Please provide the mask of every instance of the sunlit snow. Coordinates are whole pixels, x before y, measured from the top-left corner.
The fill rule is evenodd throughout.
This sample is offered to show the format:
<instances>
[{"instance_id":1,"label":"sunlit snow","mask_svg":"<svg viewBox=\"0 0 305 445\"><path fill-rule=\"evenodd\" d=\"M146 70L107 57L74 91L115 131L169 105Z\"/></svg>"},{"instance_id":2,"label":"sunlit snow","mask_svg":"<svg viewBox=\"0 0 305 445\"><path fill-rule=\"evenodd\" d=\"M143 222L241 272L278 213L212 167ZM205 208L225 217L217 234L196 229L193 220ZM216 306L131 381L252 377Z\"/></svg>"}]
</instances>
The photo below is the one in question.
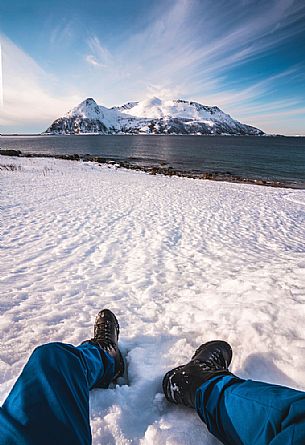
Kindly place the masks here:
<instances>
[{"instance_id":1,"label":"sunlit snow","mask_svg":"<svg viewBox=\"0 0 305 445\"><path fill-rule=\"evenodd\" d=\"M217 107L208 107L196 102L181 100L165 100L154 97L138 102L130 102L118 107L108 108L97 104L93 98L88 98L72 109L66 115L55 120L51 126L46 130L47 134L90 134L98 132L102 134L132 133L151 134L240 134L259 135L264 133L260 130L241 123L222 111Z\"/></svg>"},{"instance_id":2,"label":"sunlit snow","mask_svg":"<svg viewBox=\"0 0 305 445\"><path fill-rule=\"evenodd\" d=\"M305 389L304 344L305 292L305 191L157 176L87 163L47 159L0 158L0 164L16 165L17 170L0 170L1 210L2 224L0 274L1 285L0 352L1 401L3 401L34 347L43 342L60 341L76 344L91 336L95 315L101 308L108 307L116 313L121 326L120 344L128 362L129 384L106 390L96 390L91 393L91 421L94 444L212 445L217 443L193 410L169 404L162 394L161 383L164 373L172 367L186 362L201 343L214 339L222 339L231 343L234 353L231 371L245 378L259 379Z\"/></svg>"}]
</instances>

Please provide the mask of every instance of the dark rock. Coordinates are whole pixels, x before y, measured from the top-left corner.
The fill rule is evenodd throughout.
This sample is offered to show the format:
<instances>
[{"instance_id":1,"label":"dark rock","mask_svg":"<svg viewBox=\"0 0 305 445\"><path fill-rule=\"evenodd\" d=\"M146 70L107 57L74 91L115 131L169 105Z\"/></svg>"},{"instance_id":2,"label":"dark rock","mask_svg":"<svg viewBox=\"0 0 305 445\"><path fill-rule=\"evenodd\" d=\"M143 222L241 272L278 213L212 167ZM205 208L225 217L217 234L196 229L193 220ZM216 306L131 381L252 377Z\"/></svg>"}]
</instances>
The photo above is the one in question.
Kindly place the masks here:
<instances>
[{"instance_id":1,"label":"dark rock","mask_svg":"<svg viewBox=\"0 0 305 445\"><path fill-rule=\"evenodd\" d=\"M97 157L96 160L96 162L101 163L101 164L106 163L106 158L101 157Z\"/></svg>"},{"instance_id":2,"label":"dark rock","mask_svg":"<svg viewBox=\"0 0 305 445\"><path fill-rule=\"evenodd\" d=\"M80 116L76 116L72 118L63 117L58 119L54 121L50 127L46 130L45 134L70 134L89 133L108 134L109 132L107 128L100 120L96 119L92 119L84 118Z\"/></svg>"},{"instance_id":3,"label":"dark rock","mask_svg":"<svg viewBox=\"0 0 305 445\"><path fill-rule=\"evenodd\" d=\"M18 157L23 153L19 150L12 150L8 149L6 150L0 149L0 155L7 156L16 156Z\"/></svg>"},{"instance_id":4,"label":"dark rock","mask_svg":"<svg viewBox=\"0 0 305 445\"><path fill-rule=\"evenodd\" d=\"M75 160L79 161L80 160L80 156L77 154L67 154L66 156L65 154L63 159L70 160Z\"/></svg>"}]
</instances>

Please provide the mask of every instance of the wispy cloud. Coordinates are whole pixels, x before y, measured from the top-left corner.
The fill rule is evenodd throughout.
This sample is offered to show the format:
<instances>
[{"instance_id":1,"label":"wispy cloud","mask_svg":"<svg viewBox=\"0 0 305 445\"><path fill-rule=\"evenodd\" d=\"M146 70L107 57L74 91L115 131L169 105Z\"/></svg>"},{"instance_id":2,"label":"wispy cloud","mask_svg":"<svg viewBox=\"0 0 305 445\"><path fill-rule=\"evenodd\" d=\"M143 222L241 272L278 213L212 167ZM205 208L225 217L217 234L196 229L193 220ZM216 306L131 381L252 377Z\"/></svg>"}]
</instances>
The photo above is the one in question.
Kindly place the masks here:
<instances>
[{"instance_id":1,"label":"wispy cloud","mask_svg":"<svg viewBox=\"0 0 305 445\"><path fill-rule=\"evenodd\" d=\"M85 56L85 60L90 64L97 67L102 68L109 68L113 65L114 61L112 56L109 50L101 44L100 40L97 36L93 36L88 39L88 46L90 53Z\"/></svg>"},{"instance_id":2,"label":"wispy cloud","mask_svg":"<svg viewBox=\"0 0 305 445\"><path fill-rule=\"evenodd\" d=\"M229 104L236 107L237 104L241 104L243 105L254 99L256 100L263 96L268 92L272 92L276 81L285 79L290 79L292 75L296 72L296 68L293 67L286 70L280 71L279 73L267 77L262 80L250 84L250 86L245 88L238 88L238 90L230 90L228 87L224 90L217 91L216 93L207 95L206 99L209 103L209 104L221 102L224 106Z\"/></svg>"},{"instance_id":3,"label":"wispy cloud","mask_svg":"<svg viewBox=\"0 0 305 445\"><path fill-rule=\"evenodd\" d=\"M51 31L49 39L50 45L58 47L59 46L66 45L71 41L75 34L74 25L73 27L73 22L71 19L61 18L62 19L58 19L58 23L57 24Z\"/></svg>"},{"instance_id":4,"label":"wispy cloud","mask_svg":"<svg viewBox=\"0 0 305 445\"><path fill-rule=\"evenodd\" d=\"M63 113L82 98L77 94L73 94L60 96L56 93L56 85L52 76L48 75L31 57L19 48L11 41L2 35L0 38L3 54L3 105L0 116L0 125L8 128L16 125L17 122L20 127L35 121L37 129L41 126L41 131L49 124L51 120L58 116L58 113Z\"/></svg>"},{"instance_id":5,"label":"wispy cloud","mask_svg":"<svg viewBox=\"0 0 305 445\"><path fill-rule=\"evenodd\" d=\"M7 39L5 43L4 97L6 111L0 122L14 122L14 116L21 116L27 104L32 104L25 116L40 115L44 120L60 114L79 101L76 97L89 95L107 106L117 105L128 100L139 100L148 95L193 99L209 105L217 105L238 119L246 118L249 123L257 119L257 114L274 115L285 104L287 110L297 109L301 112L305 102L294 88L291 93L284 95L294 81L301 83L300 76L304 75L305 61L293 66L286 64L270 65L264 74L254 64L262 57L273 53L291 39L295 39L302 30L305 19L305 5L303 0L239 0L235 1L221 0L156 0L137 23L121 36L114 17L111 33L90 25L84 33L85 25L80 32L71 19L62 18L52 30L49 39L50 46L63 48L66 42L74 42L74 46L66 51L70 55L72 50L71 64L66 64L66 72L61 77L62 91L66 91L61 98L56 88L56 77L43 71L36 62ZM54 60L48 65L54 68L56 64ZM245 68L252 67L248 74ZM61 55L63 61L65 55L64 50Z\"/></svg>"},{"instance_id":6,"label":"wispy cloud","mask_svg":"<svg viewBox=\"0 0 305 445\"><path fill-rule=\"evenodd\" d=\"M0 108L2 108L3 104L3 76L2 59L2 46L0 41Z\"/></svg>"},{"instance_id":7,"label":"wispy cloud","mask_svg":"<svg viewBox=\"0 0 305 445\"><path fill-rule=\"evenodd\" d=\"M231 94L226 94L226 99L222 99L224 90L228 88L226 76L229 70L257 57L277 46L300 31L300 19L305 16L305 8L302 3L291 0L281 0L266 2L247 2L247 8L242 8L240 2L234 2L228 7L227 2L218 2L217 14L210 1L180 0L163 4L162 11L155 11L154 17L147 26L113 48L111 55L107 48L101 44L97 36L90 38L87 43L91 54L86 56L87 62L98 68L109 68L108 75L117 81L119 72L122 84L128 78L132 80L141 94L152 85L159 85L160 90L174 90L188 96L195 95L207 100L214 98L220 101L220 105L225 104L231 99ZM237 94L240 99L252 98L257 91L265 92L280 76L286 76L287 72L280 72L260 83L255 81ZM117 89L121 86L116 84Z\"/></svg>"},{"instance_id":8,"label":"wispy cloud","mask_svg":"<svg viewBox=\"0 0 305 445\"><path fill-rule=\"evenodd\" d=\"M223 13L219 7L217 15L212 9L197 17L191 16L189 10L184 10L186 3L180 2L180 13L177 20L169 21L171 27L180 31L177 35L166 30L166 39L162 32L154 43L153 53L155 59L161 62L156 71L156 77L164 79L167 88L180 86L180 91L189 98L194 98L210 105L218 105L234 116L241 119L247 115L250 122L254 120L259 108L264 117L259 123L268 131L272 130L266 126L268 119L275 116L274 112L278 110L278 116L284 116L283 105L278 99L277 88L287 82L286 86L299 74L304 72L304 62L294 67L277 71L261 80L248 81L246 87L242 77L233 88L227 74L232 70L267 53L301 32L305 17L305 3L289 0L282 0L274 2L248 2L242 17L239 11L241 2L235 2L230 11L223 3ZM285 101L285 108L293 107L292 103L304 105L304 97L302 101L296 92L294 96ZM152 29L144 31L157 36L160 28L160 22L150 24ZM192 2L193 10L200 9L200 2ZM136 37L138 42L147 41L144 35ZM295 114L302 113L303 108L301 106ZM287 112L285 116L293 115ZM162 49L158 55L158 48ZM217 29L216 35L213 30Z\"/></svg>"}]
</instances>

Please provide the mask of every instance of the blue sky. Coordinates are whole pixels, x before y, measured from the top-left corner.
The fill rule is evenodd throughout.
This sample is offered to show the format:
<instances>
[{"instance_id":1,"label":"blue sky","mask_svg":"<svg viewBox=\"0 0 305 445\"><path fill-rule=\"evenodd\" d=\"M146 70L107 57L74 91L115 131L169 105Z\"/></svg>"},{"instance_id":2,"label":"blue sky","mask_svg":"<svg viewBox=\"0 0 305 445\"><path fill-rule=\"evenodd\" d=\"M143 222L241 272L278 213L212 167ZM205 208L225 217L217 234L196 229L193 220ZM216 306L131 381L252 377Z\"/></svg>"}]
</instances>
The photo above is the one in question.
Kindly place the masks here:
<instances>
[{"instance_id":1,"label":"blue sky","mask_svg":"<svg viewBox=\"0 0 305 445\"><path fill-rule=\"evenodd\" d=\"M303 0L271 0L267 1L230 0L92 0L83 1L0 0L0 40L2 51L2 72L3 95L0 94L0 132L41 132L57 117L61 116L86 97L94 97L99 104L108 106L119 105L131 100L141 100L148 96L190 99L209 105L216 105L243 122L257 126L268 132L286 134L305 134L305 4Z\"/></svg>"}]
</instances>

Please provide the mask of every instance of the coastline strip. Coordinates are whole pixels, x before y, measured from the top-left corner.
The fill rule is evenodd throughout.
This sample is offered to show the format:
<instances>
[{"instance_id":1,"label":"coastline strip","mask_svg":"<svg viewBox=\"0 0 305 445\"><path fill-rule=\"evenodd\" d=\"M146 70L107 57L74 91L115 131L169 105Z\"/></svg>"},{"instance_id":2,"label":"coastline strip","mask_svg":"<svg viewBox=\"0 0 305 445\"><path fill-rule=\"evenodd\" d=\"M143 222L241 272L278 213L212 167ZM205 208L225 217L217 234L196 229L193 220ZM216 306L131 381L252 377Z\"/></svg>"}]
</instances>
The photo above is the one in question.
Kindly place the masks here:
<instances>
[{"instance_id":1,"label":"coastline strip","mask_svg":"<svg viewBox=\"0 0 305 445\"><path fill-rule=\"evenodd\" d=\"M33 158L50 158L74 161L93 162L100 164L104 164L113 165L118 168L123 168L131 170L142 171L152 175L156 175L159 174L167 176L175 176L196 179L231 182L234 183L241 183L272 187L288 188L295 189L305 189L305 182L282 181L260 178L251 178L233 174L232 172L210 171L204 172L191 170L191 171L176 169L164 163L153 163L149 165L145 165L140 159L133 158L129 160L112 159L104 157L87 154L59 154L37 153L26 153L19 150L8 150L0 149L0 155L5 156L11 156ZM0 171L1 169L1 161L0 163Z\"/></svg>"}]
</instances>

